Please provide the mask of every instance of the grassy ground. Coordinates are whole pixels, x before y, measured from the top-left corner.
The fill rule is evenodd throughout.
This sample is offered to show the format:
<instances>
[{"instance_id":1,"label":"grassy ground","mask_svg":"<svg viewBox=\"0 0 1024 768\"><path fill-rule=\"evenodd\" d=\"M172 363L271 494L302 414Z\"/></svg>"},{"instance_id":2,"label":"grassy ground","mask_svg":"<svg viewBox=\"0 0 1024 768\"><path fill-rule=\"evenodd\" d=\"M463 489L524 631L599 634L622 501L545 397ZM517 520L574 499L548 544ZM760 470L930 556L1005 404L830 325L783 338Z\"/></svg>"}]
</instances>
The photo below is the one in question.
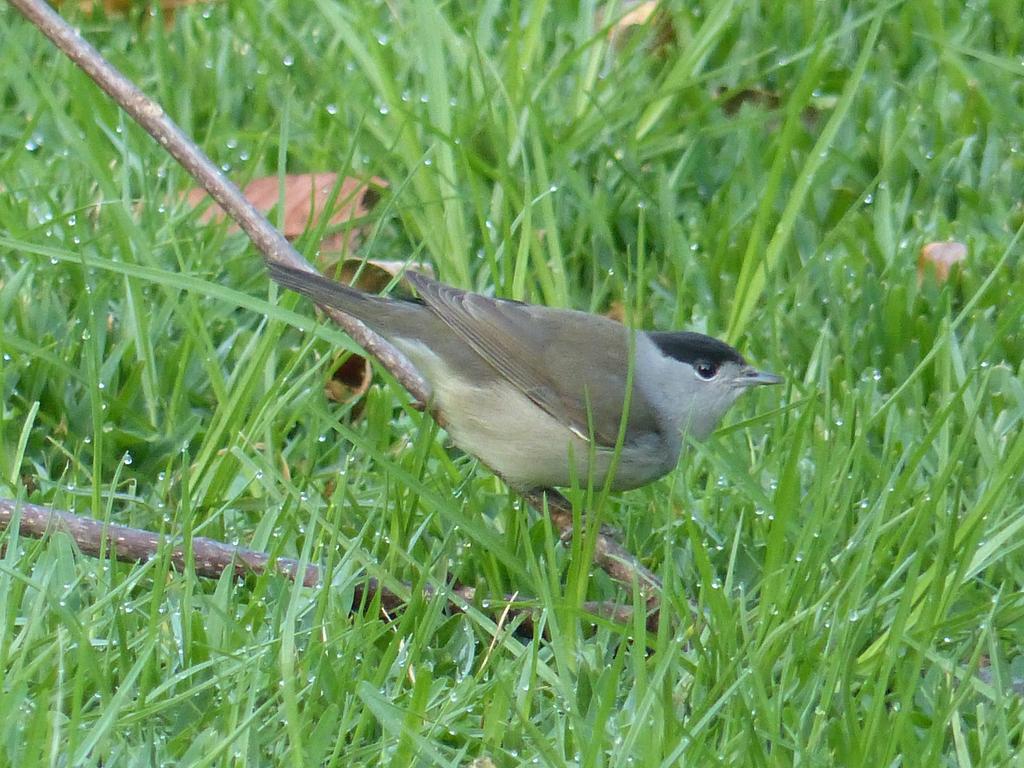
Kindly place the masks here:
<instances>
[{"instance_id":1,"label":"grassy ground","mask_svg":"<svg viewBox=\"0 0 1024 768\"><path fill-rule=\"evenodd\" d=\"M734 340L752 360L787 376L786 388L748 396L709 443L693 447L678 470L656 485L611 499L596 512L665 580L668 623L642 643L640 626L593 625L579 610L584 599L638 600L584 563L490 474L459 453L387 383L372 388L359 410L325 401L322 386L342 334L317 325L310 305L271 290L254 250L224 226L202 226L177 199L191 183L166 155L8 7L0 8L0 352L0 493L171 534L211 536L323 564L328 585L308 590L267 575L240 585L173 571L164 557L133 566L82 557L63 535L39 541L4 532L0 576L0 765L364 765L739 766L1021 766L1024 722L1024 557L1024 264L1019 233L1024 220L1024 12L1015 0L971 4L703 2L669 10L675 37L660 47L639 30L616 52L586 3L577 11L543 1L505 4L235 2L180 11L168 25L142 17L77 19L85 35L159 101L237 181L288 170L378 174L391 181L361 253L387 259L423 258L446 280L506 296L599 311L620 300L646 326L704 330ZM516 591L537 606L543 633L527 638L482 605L456 617L419 590L457 579L495 596ZM969 246L966 267L945 285L915 276L920 246L950 237ZM408 605L386 620L373 605L351 611L352 588L365 574L412 587Z\"/></svg>"}]
</instances>

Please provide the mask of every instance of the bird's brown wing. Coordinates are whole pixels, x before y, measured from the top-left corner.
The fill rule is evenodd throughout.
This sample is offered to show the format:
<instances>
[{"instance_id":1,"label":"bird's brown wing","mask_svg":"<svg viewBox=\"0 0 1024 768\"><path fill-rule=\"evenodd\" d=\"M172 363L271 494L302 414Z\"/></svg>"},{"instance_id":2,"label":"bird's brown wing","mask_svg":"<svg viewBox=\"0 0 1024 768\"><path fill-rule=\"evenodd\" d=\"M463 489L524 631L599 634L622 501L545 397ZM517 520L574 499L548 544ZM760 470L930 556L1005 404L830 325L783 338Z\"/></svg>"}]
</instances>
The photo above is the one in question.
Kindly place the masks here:
<instances>
[{"instance_id":1,"label":"bird's brown wing","mask_svg":"<svg viewBox=\"0 0 1024 768\"><path fill-rule=\"evenodd\" d=\"M629 329L605 318L567 310L560 310L496 299L466 292L417 274L407 273L407 278L430 309L500 375L544 411L586 440L593 436L597 445L607 447L615 445L622 415L630 349ZM635 386L630 399L627 444L631 434L648 434L659 429L655 412ZM578 366L580 354L566 354L581 346L588 365ZM580 333L580 324L585 323L586 332Z\"/></svg>"}]
</instances>

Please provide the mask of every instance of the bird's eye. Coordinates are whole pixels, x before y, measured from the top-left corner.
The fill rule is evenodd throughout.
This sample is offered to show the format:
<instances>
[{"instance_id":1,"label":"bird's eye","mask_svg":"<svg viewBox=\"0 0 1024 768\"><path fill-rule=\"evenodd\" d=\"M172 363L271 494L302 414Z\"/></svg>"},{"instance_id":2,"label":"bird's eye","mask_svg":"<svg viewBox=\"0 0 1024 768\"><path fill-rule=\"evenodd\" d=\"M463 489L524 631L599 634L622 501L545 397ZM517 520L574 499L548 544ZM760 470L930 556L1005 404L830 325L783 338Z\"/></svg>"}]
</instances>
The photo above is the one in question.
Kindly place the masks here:
<instances>
[{"instance_id":1,"label":"bird's eye","mask_svg":"<svg viewBox=\"0 0 1024 768\"><path fill-rule=\"evenodd\" d=\"M700 377L706 380L714 379L718 372L718 366L708 361L698 361L695 366L696 371Z\"/></svg>"}]
</instances>

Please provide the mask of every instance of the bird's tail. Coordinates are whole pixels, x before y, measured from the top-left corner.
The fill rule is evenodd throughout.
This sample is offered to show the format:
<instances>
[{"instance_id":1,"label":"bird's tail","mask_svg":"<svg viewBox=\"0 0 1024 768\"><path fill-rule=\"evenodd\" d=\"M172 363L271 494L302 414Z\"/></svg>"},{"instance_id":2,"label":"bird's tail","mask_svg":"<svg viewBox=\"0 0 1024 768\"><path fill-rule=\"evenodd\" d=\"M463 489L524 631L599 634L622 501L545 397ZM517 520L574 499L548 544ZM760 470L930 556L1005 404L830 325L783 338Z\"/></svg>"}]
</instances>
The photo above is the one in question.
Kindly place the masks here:
<instances>
[{"instance_id":1,"label":"bird's tail","mask_svg":"<svg viewBox=\"0 0 1024 768\"><path fill-rule=\"evenodd\" d=\"M271 278L284 287L304 295L321 305L331 307L358 316L360 307L367 304L383 302L389 300L356 290L315 272L300 269L272 261L267 263L267 268Z\"/></svg>"},{"instance_id":2,"label":"bird's tail","mask_svg":"<svg viewBox=\"0 0 1024 768\"><path fill-rule=\"evenodd\" d=\"M404 326L414 324L425 309L418 301L395 299L363 292L342 284L313 271L304 270L276 262L267 262L267 268L271 278L284 287L304 295L320 305L340 310L361 320L375 330L387 336L405 330Z\"/></svg>"}]
</instances>

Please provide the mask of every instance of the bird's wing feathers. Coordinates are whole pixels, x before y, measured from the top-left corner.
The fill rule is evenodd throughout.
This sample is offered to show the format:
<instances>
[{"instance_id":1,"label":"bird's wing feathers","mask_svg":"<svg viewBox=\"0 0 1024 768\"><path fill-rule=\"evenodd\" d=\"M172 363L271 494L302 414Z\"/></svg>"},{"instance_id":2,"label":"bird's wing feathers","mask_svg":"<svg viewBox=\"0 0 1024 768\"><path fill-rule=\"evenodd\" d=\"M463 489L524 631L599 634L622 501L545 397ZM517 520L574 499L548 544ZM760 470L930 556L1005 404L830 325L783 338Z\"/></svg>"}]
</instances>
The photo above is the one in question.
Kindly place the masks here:
<instances>
[{"instance_id":1,"label":"bird's wing feathers","mask_svg":"<svg viewBox=\"0 0 1024 768\"><path fill-rule=\"evenodd\" d=\"M500 375L539 407L584 439L593 435L598 446L613 446L617 438L625 395L624 372L629 349L628 330L612 321L572 312L494 299L463 291L414 273L407 273L407 278L430 309ZM656 414L634 386L630 404L629 431L649 432L658 430ZM579 370L566 355L567 346L574 344L579 337L577 326L582 319L587 322L587 356L591 363L587 370ZM604 397L592 399L589 394L599 386Z\"/></svg>"}]
</instances>

